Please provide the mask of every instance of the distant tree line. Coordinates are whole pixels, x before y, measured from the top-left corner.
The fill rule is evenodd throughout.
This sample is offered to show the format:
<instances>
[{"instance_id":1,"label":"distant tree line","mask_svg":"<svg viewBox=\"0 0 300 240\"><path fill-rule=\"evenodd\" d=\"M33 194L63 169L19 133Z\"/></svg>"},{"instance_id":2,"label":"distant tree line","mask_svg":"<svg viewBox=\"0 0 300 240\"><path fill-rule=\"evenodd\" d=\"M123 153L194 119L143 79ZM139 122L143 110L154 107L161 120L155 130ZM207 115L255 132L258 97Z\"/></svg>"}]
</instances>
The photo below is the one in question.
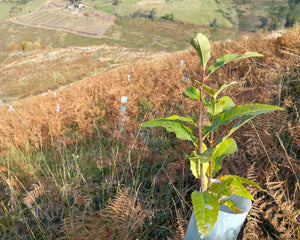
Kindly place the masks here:
<instances>
[{"instance_id":1,"label":"distant tree line","mask_svg":"<svg viewBox=\"0 0 300 240\"><path fill-rule=\"evenodd\" d=\"M9 46L8 49L10 51L20 51L18 50L26 51L36 49L45 48L45 46L41 46L39 42L23 41L19 43L14 43Z\"/></svg>"},{"instance_id":2,"label":"distant tree line","mask_svg":"<svg viewBox=\"0 0 300 240\"><path fill-rule=\"evenodd\" d=\"M300 0L288 0L289 8L286 18L286 22L285 26L288 27L292 27L296 22L296 16L295 9L296 5L300 3Z\"/></svg>"},{"instance_id":3,"label":"distant tree line","mask_svg":"<svg viewBox=\"0 0 300 240\"><path fill-rule=\"evenodd\" d=\"M274 30L278 29L281 25L282 22L285 21L284 27L292 27L296 23L296 19L297 19L295 10L296 6L296 5L300 3L300 0L288 0L288 7L284 7L282 6L278 7L271 12L271 18L268 26L268 30Z\"/></svg>"}]
</instances>

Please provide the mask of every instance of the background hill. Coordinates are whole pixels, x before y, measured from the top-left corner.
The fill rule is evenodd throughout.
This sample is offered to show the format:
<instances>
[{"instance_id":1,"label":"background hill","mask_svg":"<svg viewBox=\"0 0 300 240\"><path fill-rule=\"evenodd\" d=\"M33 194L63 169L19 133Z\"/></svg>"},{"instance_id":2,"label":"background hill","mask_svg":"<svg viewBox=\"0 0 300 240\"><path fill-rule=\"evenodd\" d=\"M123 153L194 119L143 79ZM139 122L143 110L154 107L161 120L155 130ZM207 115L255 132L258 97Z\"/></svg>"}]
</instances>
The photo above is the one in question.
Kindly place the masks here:
<instances>
[{"instance_id":1,"label":"background hill","mask_svg":"<svg viewBox=\"0 0 300 240\"><path fill-rule=\"evenodd\" d=\"M43 45L51 47L86 46L93 44L99 45L103 43L110 45L117 44L121 46L157 50L172 51L188 48L187 40L196 32L202 31L213 40L221 40L233 38L241 31L273 30L287 26L292 26L299 19L300 5L299 0L291 0L287 1L281 0L266 1L258 0L204 0L200 1L182 0L158 0L154 1L142 0L134 0L111 1L105 0L87 1L83 4L79 1L55 0L23 0L19 1L7 0L0 0L0 27L1 33L0 37L1 49L6 49L12 44L24 41L39 42Z\"/></svg>"}]
</instances>

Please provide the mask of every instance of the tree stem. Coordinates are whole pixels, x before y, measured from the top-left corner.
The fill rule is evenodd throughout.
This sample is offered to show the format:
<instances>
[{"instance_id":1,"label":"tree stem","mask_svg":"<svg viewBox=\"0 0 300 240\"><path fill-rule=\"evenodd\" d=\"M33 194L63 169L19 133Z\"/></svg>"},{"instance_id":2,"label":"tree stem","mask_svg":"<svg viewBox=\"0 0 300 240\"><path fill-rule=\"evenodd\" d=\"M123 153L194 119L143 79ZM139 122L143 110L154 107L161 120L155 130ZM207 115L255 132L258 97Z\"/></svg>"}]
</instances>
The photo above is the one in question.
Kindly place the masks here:
<instances>
[{"instance_id":1,"label":"tree stem","mask_svg":"<svg viewBox=\"0 0 300 240\"><path fill-rule=\"evenodd\" d=\"M212 176L212 166L213 156L213 152L212 155L210 162L209 160L209 170L208 183L208 187L206 188L210 188ZM213 148L213 142L214 134L215 133L211 132L210 144L210 148Z\"/></svg>"},{"instance_id":2,"label":"tree stem","mask_svg":"<svg viewBox=\"0 0 300 240\"><path fill-rule=\"evenodd\" d=\"M205 69L203 69L202 76L202 81L200 91L200 95L199 112L199 125L198 123L199 129L199 153L201 156L202 152L203 137L202 132L202 122L203 104L203 96L204 86L206 78ZM204 164L200 163L200 181L201 191L202 193L205 189L204 184L203 165Z\"/></svg>"}]
</instances>

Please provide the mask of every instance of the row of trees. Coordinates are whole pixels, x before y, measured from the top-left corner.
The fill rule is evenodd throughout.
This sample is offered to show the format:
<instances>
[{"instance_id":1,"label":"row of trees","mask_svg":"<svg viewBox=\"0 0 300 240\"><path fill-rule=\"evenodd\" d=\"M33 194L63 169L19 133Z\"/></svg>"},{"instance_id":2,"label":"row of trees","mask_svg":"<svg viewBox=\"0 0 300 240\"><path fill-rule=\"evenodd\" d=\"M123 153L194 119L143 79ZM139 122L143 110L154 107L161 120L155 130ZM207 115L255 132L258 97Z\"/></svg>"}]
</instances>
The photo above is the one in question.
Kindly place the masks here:
<instances>
[{"instance_id":1,"label":"row of trees","mask_svg":"<svg viewBox=\"0 0 300 240\"><path fill-rule=\"evenodd\" d=\"M260 19L263 24L263 26L266 26L268 30L275 30L283 26L286 27L292 27L296 22L297 18L295 10L296 9L296 5L300 3L300 0L288 0L288 7L284 6L280 6L275 8L270 9L270 15L269 19L260 18L262 19Z\"/></svg>"},{"instance_id":2,"label":"row of trees","mask_svg":"<svg viewBox=\"0 0 300 240\"><path fill-rule=\"evenodd\" d=\"M40 43L39 42L35 42L33 43L30 41L21 41L23 42L11 44L8 48L8 50L13 51L20 50L25 51L29 50L40 49L41 47Z\"/></svg>"}]
</instances>

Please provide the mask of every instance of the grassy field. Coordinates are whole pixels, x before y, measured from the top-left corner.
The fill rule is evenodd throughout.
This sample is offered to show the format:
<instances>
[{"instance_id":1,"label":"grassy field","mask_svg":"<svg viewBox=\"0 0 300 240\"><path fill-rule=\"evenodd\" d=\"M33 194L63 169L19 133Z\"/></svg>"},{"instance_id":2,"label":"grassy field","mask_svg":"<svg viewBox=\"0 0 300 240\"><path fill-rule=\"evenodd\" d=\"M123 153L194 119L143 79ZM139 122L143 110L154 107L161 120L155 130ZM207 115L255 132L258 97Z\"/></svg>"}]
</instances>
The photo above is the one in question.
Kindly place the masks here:
<instances>
[{"instance_id":1,"label":"grassy field","mask_svg":"<svg viewBox=\"0 0 300 240\"><path fill-rule=\"evenodd\" d=\"M99 7L103 5L103 7L98 8L109 13L113 13L113 9L121 16L131 15L140 8L143 11L147 10L149 13L152 9L156 9L157 15L159 17L172 13L174 14L174 19L183 22L188 23L192 23L200 25L208 25L216 18L218 23L220 27L224 27L228 28L233 26L228 19L224 18L220 12L218 6L215 1L206 0L204 1L194 1L190 0L176 1L172 1L158 0L154 1L146 0L138 1L132 0L130 1L121 1L120 5L116 6L108 5L106 1L97 1Z\"/></svg>"},{"instance_id":2,"label":"grassy field","mask_svg":"<svg viewBox=\"0 0 300 240\"><path fill-rule=\"evenodd\" d=\"M192 210L190 194L195 189L199 189L199 182L192 177L186 156L191 146L176 139L175 135L161 129L150 130L140 127L146 120L176 114L189 117L198 122L198 116L194 113L198 103L191 102L184 94L186 87L200 78L199 58L192 49L170 54L156 55L154 59L143 60L149 53L123 49L99 49L87 57L86 49L61 49L60 52L41 50L35 56L40 56L36 63L30 53L19 59L0 59L11 73L9 79L21 79L21 69L15 70L11 67L23 66L24 75L31 75L40 67L43 71L49 67L58 74L59 66L67 66L71 72L71 65L78 63L77 68L87 69L95 60L125 58L132 54L132 62L99 74L92 75L84 80L57 90L4 105L0 106L0 235L4 239L125 239L183 239ZM268 103L284 107L286 111L262 116L236 132L234 136L240 149L237 153L225 159L221 174L236 174L258 182L264 191L251 190L255 200L246 222L238 239L285 240L298 239L299 219L300 131L299 120L300 98L299 73L299 41L300 27L287 31L281 38L267 39L265 34L242 36L229 42L214 43L212 49L212 60L228 52L242 54L247 50L262 53L265 57L258 59L250 59L238 64L232 63L217 71L207 83L211 88L216 89L221 85L233 81L239 81L234 87L226 91L236 103ZM120 96L127 96L126 113L123 121L120 111ZM226 129L221 129L217 134L223 135ZM180 67L182 59L185 63Z\"/></svg>"},{"instance_id":3,"label":"grassy field","mask_svg":"<svg viewBox=\"0 0 300 240\"><path fill-rule=\"evenodd\" d=\"M174 18L179 21L199 24L208 25L213 22L214 19L217 19L217 24L221 27L232 27L232 25L228 19L224 18L219 10L218 6L214 0L197 1L189 0L183 1L170 1L164 8L164 13L174 13Z\"/></svg>"},{"instance_id":4,"label":"grassy field","mask_svg":"<svg viewBox=\"0 0 300 240\"><path fill-rule=\"evenodd\" d=\"M20 6L22 9L19 15L26 14L27 14L35 10L41 6L45 1L46 0L31 0L29 1L25 4L21 4Z\"/></svg>"},{"instance_id":5,"label":"grassy field","mask_svg":"<svg viewBox=\"0 0 300 240\"><path fill-rule=\"evenodd\" d=\"M0 2L0 21L1 21L7 18L8 16L9 18L9 13L12 7L16 5L12 3Z\"/></svg>"},{"instance_id":6,"label":"grassy field","mask_svg":"<svg viewBox=\"0 0 300 240\"><path fill-rule=\"evenodd\" d=\"M61 30L74 33L81 35L89 36L97 38L101 38L105 33L110 26L114 24L116 17L104 13L100 11L96 11L73 9L67 9L66 7L67 3L64 1L57 0L53 0L45 3L37 10L24 15L19 16L11 19L12 22L25 25L26 26L48 29Z\"/></svg>"},{"instance_id":7,"label":"grassy field","mask_svg":"<svg viewBox=\"0 0 300 240\"><path fill-rule=\"evenodd\" d=\"M21 2L17 1L0 1L0 21L3 20L7 19L7 18L16 16L30 13L30 12L35 10L39 7L40 7L43 2L45 2L45 0L31 0L27 2L22 4ZM15 9L15 10L12 9L16 8Z\"/></svg>"},{"instance_id":8,"label":"grassy field","mask_svg":"<svg viewBox=\"0 0 300 240\"><path fill-rule=\"evenodd\" d=\"M120 19L114 27L106 34L105 38L120 42L121 47L123 45L130 47L162 50L167 51L182 50L190 47L188 41L195 33L200 31L208 35L213 40L222 40L231 38L237 36L237 32L231 28L227 28L213 29L209 27L191 24L184 24L168 22L154 22L147 20L141 21L134 19L130 20L124 19Z\"/></svg>"},{"instance_id":9,"label":"grassy field","mask_svg":"<svg viewBox=\"0 0 300 240\"><path fill-rule=\"evenodd\" d=\"M126 19L120 19L104 36L103 38L94 38L61 31L29 27L24 26L8 22L0 23L0 29L1 33L0 38L0 42L6 46L6 48L13 43L19 43L23 41L40 42L41 45L52 47L87 46L100 45L104 43L111 45L116 45L131 48L137 48L164 51L173 51L182 50L190 47L188 41L197 31L202 31L208 35L213 40L223 40L237 36L237 32L233 28L225 29L219 28L215 30L209 27L198 26L191 24L183 24L168 22L153 22L149 20L142 21Z\"/></svg>"}]
</instances>

